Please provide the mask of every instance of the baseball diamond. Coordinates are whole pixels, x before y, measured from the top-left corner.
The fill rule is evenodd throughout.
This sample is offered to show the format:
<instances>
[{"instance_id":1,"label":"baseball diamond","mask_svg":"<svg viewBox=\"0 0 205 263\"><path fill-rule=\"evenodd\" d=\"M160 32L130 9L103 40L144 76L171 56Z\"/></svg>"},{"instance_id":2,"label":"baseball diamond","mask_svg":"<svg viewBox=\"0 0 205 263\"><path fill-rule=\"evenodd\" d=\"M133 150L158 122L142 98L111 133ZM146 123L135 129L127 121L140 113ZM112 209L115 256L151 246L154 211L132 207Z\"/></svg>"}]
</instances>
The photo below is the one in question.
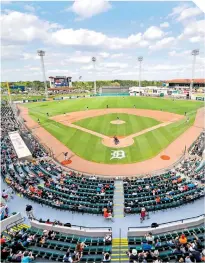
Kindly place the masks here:
<instances>
[{"instance_id":1,"label":"baseball diamond","mask_svg":"<svg viewBox=\"0 0 205 263\"><path fill-rule=\"evenodd\" d=\"M201 117L199 108L202 106L202 102L178 101L174 101L170 99L134 97L102 97L100 98L86 98L75 100L71 100L56 102L32 103L20 107L22 116L26 121L27 126L49 147L51 148L58 161L63 161L63 157L62 152L68 151L71 157L72 163L67 166L73 168L78 166L78 170L85 172L90 172L106 174L106 169L111 169L111 174L119 175L122 170L114 171L121 167L126 170L124 174L136 174L136 171L141 172L141 165L148 163L152 164L144 167L145 172L149 172L149 169L155 170L159 168L163 168L173 163L184 153L184 149L190 145L202 129L202 125L200 126ZM123 158L112 158L112 150L123 150ZM125 122L120 125L114 125L109 122L119 119ZM170 159L165 161L159 157L164 154L170 156ZM115 145L113 137L118 137L119 143ZM177 142L182 135L184 139ZM36 123L39 118L40 124ZM190 131L195 130L196 134ZM187 116L183 115L186 111ZM48 117L46 113L50 113Z\"/></svg>"}]
</instances>

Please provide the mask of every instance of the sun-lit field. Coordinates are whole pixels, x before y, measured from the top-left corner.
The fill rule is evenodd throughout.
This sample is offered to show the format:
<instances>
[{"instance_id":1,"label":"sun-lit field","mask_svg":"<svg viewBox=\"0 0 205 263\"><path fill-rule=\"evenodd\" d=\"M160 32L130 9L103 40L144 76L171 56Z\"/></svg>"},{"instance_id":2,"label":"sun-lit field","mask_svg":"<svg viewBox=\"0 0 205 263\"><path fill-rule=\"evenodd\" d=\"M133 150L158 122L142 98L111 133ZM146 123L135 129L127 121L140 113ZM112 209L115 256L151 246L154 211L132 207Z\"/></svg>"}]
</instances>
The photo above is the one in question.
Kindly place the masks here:
<instances>
[{"instance_id":1,"label":"sun-lit field","mask_svg":"<svg viewBox=\"0 0 205 263\"><path fill-rule=\"evenodd\" d=\"M122 97L104 97L102 98L93 98L52 102L32 103L23 105L29 108L30 115L35 121L39 118L42 126L77 155L87 160L102 163L109 163L113 164L120 163L130 163L142 161L154 157L193 124L195 118L196 110L204 105L203 103L195 101L194 102L177 100L154 98L130 97L120 98ZM189 117L189 123L184 119L171 123L165 127L161 127L141 135L134 138L134 144L123 149L126 154L126 158L122 159L114 159L110 160L110 153L111 149L102 144L102 139L94 135L75 128L69 127L48 118L46 113L49 113L49 117L71 112L81 111L94 109L105 109L108 104L110 108L133 108L135 104L136 109L146 109L157 110L165 112L170 112L182 115L186 112ZM143 117L128 115L124 114L120 114L119 118L125 120L124 124L113 127L110 121L117 118L117 114L111 114L80 120L75 124L100 133L110 136L117 135L124 136L147 128L158 124L159 122L155 120Z\"/></svg>"},{"instance_id":2,"label":"sun-lit field","mask_svg":"<svg viewBox=\"0 0 205 263\"><path fill-rule=\"evenodd\" d=\"M106 114L102 116L92 117L93 118L88 118L75 122L76 125L101 133L108 136L124 136L132 134L153 126L159 124L160 122L155 120L155 119L144 117L128 114L114 113L112 114ZM116 119L118 118L125 123L123 123L119 125L117 125L110 123L114 120L118 120Z\"/></svg>"}]
</instances>

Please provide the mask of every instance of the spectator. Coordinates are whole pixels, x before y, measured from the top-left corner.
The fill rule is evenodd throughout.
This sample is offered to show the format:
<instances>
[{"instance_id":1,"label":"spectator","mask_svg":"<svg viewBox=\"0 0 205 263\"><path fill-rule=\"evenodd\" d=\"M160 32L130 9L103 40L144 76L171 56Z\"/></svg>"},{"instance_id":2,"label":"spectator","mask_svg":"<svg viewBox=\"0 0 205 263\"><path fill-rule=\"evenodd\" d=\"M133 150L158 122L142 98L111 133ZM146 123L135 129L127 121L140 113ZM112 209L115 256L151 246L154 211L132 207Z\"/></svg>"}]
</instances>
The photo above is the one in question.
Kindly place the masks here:
<instances>
[{"instance_id":1,"label":"spectator","mask_svg":"<svg viewBox=\"0 0 205 263\"><path fill-rule=\"evenodd\" d=\"M6 201L8 201L8 195L5 189L2 191L2 198Z\"/></svg>"},{"instance_id":2,"label":"spectator","mask_svg":"<svg viewBox=\"0 0 205 263\"><path fill-rule=\"evenodd\" d=\"M142 250L147 251L148 251L152 249L152 245L147 242L147 240L143 240L142 245Z\"/></svg>"},{"instance_id":3,"label":"spectator","mask_svg":"<svg viewBox=\"0 0 205 263\"><path fill-rule=\"evenodd\" d=\"M106 245L110 245L112 241L112 237L111 234L106 234L103 240L105 244Z\"/></svg>"},{"instance_id":4,"label":"spectator","mask_svg":"<svg viewBox=\"0 0 205 263\"><path fill-rule=\"evenodd\" d=\"M104 252L103 262L110 262L111 258L109 253L107 251L105 254Z\"/></svg>"},{"instance_id":5,"label":"spectator","mask_svg":"<svg viewBox=\"0 0 205 263\"><path fill-rule=\"evenodd\" d=\"M128 250L127 254L129 257L129 262L133 262L138 260L138 254L136 249L132 249L132 252L129 252Z\"/></svg>"},{"instance_id":6,"label":"spectator","mask_svg":"<svg viewBox=\"0 0 205 263\"><path fill-rule=\"evenodd\" d=\"M6 239L4 238L3 234L1 234L0 245L2 246L6 243Z\"/></svg>"},{"instance_id":7,"label":"spectator","mask_svg":"<svg viewBox=\"0 0 205 263\"><path fill-rule=\"evenodd\" d=\"M31 205L27 205L26 208L26 213L29 219L34 218L33 211L33 207Z\"/></svg>"},{"instance_id":8,"label":"spectator","mask_svg":"<svg viewBox=\"0 0 205 263\"><path fill-rule=\"evenodd\" d=\"M69 250L66 254L65 256L64 254L63 261L64 262L74 263L73 262L73 260L71 256Z\"/></svg>"},{"instance_id":9,"label":"spectator","mask_svg":"<svg viewBox=\"0 0 205 263\"><path fill-rule=\"evenodd\" d=\"M33 261L34 259L34 258L32 254L32 252L27 252L27 251L23 253L23 257L21 261L21 263L28 263Z\"/></svg>"},{"instance_id":10,"label":"spectator","mask_svg":"<svg viewBox=\"0 0 205 263\"><path fill-rule=\"evenodd\" d=\"M1 260L5 260L10 256L11 258L12 254L11 251L12 253L12 249L8 248L10 247L5 247L1 249Z\"/></svg>"},{"instance_id":11,"label":"spectator","mask_svg":"<svg viewBox=\"0 0 205 263\"><path fill-rule=\"evenodd\" d=\"M141 215L141 219L142 221L145 220L146 213L146 209L143 207L141 210L140 217Z\"/></svg>"},{"instance_id":12,"label":"spectator","mask_svg":"<svg viewBox=\"0 0 205 263\"><path fill-rule=\"evenodd\" d=\"M182 244L186 244L187 243L187 239L185 235L186 234L182 234L179 239L179 243Z\"/></svg>"},{"instance_id":13,"label":"spectator","mask_svg":"<svg viewBox=\"0 0 205 263\"><path fill-rule=\"evenodd\" d=\"M151 232L150 232L146 234L145 237L148 242L150 241L150 242L154 243L154 237Z\"/></svg>"}]
</instances>

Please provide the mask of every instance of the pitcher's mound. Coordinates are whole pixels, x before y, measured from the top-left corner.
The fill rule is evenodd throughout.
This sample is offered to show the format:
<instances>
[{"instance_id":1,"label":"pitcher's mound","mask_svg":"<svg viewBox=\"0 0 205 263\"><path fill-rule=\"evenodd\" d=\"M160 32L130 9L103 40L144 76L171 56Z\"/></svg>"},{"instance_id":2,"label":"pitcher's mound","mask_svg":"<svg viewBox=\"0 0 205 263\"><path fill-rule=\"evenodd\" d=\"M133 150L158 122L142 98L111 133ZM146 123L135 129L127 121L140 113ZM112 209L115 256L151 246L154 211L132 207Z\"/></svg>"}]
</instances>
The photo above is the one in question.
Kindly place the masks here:
<instances>
[{"instance_id":1,"label":"pitcher's mound","mask_svg":"<svg viewBox=\"0 0 205 263\"><path fill-rule=\"evenodd\" d=\"M117 125L124 124L125 122L126 121L119 120L116 120L112 121L109 123Z\"/></svg>"}]
</instances>

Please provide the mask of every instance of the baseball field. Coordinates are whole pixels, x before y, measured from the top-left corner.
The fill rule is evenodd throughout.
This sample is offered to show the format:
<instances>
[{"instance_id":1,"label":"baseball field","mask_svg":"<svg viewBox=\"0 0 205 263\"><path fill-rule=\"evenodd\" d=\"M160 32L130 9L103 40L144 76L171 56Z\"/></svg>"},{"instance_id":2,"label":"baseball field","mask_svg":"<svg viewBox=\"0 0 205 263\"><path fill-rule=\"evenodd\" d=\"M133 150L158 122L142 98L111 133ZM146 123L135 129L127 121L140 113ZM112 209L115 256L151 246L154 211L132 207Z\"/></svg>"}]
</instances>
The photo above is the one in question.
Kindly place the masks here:
<instances>
[{"instance_id":1,"label":"baseball field","mask_svg":"<svg viewBox=\"0 0 205 263\"><path fill-rule=\"evenodd\" d=\"M143 161L151 158L157 155L178 137L193 125L197 110L203 106L203 102L178 100L159 98L127 97L102 97L100 98L87 98L72 100L54 101L24 104L23 106L28 108L29 114L34 121L40 121L39 125L45 129L67 147L76 155L86 160L99 163L112 164L128 164ZM117 136L120 142L118 145L114 145L113 136ZM123 154L116 156L112 154L116 149L123 152ZM39 129L37 124L36 129Z\"/></svg>"}]
</instances>

